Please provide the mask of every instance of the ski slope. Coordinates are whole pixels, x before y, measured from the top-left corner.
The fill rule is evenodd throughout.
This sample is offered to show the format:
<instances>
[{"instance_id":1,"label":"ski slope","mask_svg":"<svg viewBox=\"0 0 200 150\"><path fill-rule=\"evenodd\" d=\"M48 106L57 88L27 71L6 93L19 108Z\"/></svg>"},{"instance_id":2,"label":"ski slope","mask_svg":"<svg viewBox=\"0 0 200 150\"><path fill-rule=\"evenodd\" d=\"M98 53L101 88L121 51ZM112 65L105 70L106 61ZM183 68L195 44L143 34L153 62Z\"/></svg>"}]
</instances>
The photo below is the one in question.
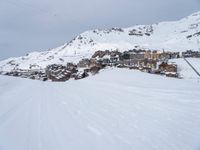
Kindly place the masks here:
<instances>
[{"instance_id":1,"label":"ski slope","mask_svg":"<svg viewBox=\"0 0 200 150\"><path fill-rule=\"evenodd\" d=\"M11 77L0 76L0 150L102 150L200 150L200 84L178 79L168 78L125 69L110 69L102 71L100 74L78 81L71 81L64 83L57 83L36 81Z\"/></svg>"}]
</instances>

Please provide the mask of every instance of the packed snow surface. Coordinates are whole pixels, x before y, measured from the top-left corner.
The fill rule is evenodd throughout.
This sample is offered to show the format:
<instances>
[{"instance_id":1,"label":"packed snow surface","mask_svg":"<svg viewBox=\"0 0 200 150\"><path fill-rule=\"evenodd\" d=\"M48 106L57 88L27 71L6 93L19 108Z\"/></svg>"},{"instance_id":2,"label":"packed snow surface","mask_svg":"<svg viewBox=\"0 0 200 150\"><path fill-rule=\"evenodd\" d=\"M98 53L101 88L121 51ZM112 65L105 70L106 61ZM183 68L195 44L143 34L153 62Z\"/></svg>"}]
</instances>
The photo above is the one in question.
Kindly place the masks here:
<instances>
[{"instance_id":1,"label":"packed snow surface","mask_svg":"<svg viewBox=\"0 0 200 150\"><path fill-rule=\"evenodd\" d=\"M188 80L196 82L200 82L200 76L198 76L196 72L192 69L190 65L188 65L188 63L182 58L178 59L171 59L170 62L177 64L178 68L178 73L180 74L180 78L181 77ZM200 58L187 58L187 59L192 66L200 73Z\"/></svg>"},{"instance_id":2,"label":"packed snow surface","mask_svg":"<svg viewBox=\"0 0 200 150\"><path fill-rule=\"evenodd\" d=\"M200 73L200 58L187 58L187 59L196 70Z\"/></svg>"},{"instance_id":3,"label":"packed snow surface","mask_svg":"<svg viewBox=\"0 0 200 150\"><path fill-rule=\"evenodd\" d=\"M124 69L110 69L104 71L97 75L78 81L71 81L64 83L43 82L17 78L0 76L0 150L102 150L200 150L200 84L186 80L170 78Z\"/></svg>"},{"instance_id":4,"label":"packed snow surface","mask_svg":"<svg viewBox=\"0 0 200 150\"><path fill-rule=\"evenodd\" d=\"M83 58L89 58L93 55L95 51L100 50L115 50L124 51L136 48L140 48L153 50L178 51L180 52L188 50L198 50L200 46L199 39L200 41L200 11L195 13L178 21L168 22L161 22L156 24L148 25L138 25L128 28L97 29L93 30L87 31L79 35L69 42L57 48L51 49L47 51L41 52L34 52L21 57L15 58L10 58L6 60L0 62L0 71L7 71L7 72L18 69L44 69L47 65L52 64L65 64L68 62L77 62Z\"/></svg>"}]
</instances>

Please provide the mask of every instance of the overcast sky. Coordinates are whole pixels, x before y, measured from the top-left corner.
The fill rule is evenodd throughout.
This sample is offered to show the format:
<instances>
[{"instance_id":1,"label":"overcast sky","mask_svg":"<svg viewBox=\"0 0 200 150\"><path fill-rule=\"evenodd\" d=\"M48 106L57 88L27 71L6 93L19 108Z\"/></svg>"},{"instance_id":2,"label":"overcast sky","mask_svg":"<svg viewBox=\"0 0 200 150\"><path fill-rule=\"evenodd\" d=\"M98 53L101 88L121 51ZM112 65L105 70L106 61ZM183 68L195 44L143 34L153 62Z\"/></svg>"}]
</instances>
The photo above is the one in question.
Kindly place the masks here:
<instances>
[{"instance_id":1,"label":"overcast sky","mask_svg":"<svg viewBox=\"0 0 200 150\"><path fill-rule=\"evenodd\" d=\"M200 12L200 0L16 0L0 0L0 60L8 57L24 55L29 52L34 51L40 51L45 50L59 46L70 40L80 33L89 29L119 27L128 27L137 24L149 24L164 21L171 21L179 19L199 10Z\"/></svg>"}]
</instances>

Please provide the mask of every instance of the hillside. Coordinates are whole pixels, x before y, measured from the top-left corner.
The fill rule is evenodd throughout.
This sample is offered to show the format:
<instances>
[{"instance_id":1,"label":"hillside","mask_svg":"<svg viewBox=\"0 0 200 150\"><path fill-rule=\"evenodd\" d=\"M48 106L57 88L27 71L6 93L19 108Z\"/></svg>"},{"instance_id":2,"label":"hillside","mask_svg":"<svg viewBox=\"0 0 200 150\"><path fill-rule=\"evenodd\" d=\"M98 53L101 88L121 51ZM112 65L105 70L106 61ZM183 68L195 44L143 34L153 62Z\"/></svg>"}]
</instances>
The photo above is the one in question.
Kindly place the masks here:
<instances>
[{"instance_id":1,"label":"hillside","mask_svg":"<svg viewBox=\"0 0 200 150\"><path fill-rule=\"evenodd\" d=\"M42 52L34 52L21 57L15 58L10 58L6 60L0 62L0 71L8 71L20 69L28 69L26 70L35 69L44 69L47 65L52 64L65 64L68 62L77 62L83 58L89 58L95 51L100 50L116 50L123 51L132 49L136 48L139 49L141 48L153 50L161 50L165 49L167 51L184 51L189 49L194 50L198 50L199 46L197 39L200 39L200 12L198 12L193 14L178 21L170 22L163 22L155 24L149 25L139 25L128 28L97 29L85 32L79 35L71 41L57 48Z\"/></svg>"},{"instance_id":2,"label":"hillside","mask_svg":"<svg viewBox=\"0 0 200 150\"><path fill-rule=\"evenodd\" d=\"M187 81L142 73L138 71L132 71L125 69L110 69L104 71L97 75L78 81L70 81L66 83L41 82L37 81L4 76L0 76L0 150L9 150L13 149L18 150L57 150L84 150L144 150L198 150L200 146L199 142L200 140L200 119L199 115L200 111L200 85L196 83L192 83Z\"/></svg>"}]
</instances>

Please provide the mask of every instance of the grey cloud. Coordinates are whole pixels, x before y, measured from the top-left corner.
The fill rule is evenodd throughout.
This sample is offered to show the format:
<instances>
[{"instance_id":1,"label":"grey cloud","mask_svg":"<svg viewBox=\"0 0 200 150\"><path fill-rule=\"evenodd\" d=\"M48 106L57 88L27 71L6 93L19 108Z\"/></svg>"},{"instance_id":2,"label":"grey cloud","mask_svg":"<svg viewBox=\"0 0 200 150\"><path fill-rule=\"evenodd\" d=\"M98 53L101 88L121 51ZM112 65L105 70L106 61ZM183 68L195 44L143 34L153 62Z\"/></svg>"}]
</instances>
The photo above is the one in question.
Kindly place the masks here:
<instances>
[{"instance_id":1,"label":"grey cloud","mask_svg":"<svg viewBox=\"0 0 200 150\"><path fill-rule=\"evenodd\" d=\"M188 15L196 11L199 11L200 5L200 0L132 0L68 0L17 0L2 0L0 6L0 59L2 59L13 56L20 56L34 50L44 50L58 46L70 40L78 34L86 30L98 28L123 27L128 27L137 24L149 24L164 21L176 20Z\"/></svg>"}]
</instances>

